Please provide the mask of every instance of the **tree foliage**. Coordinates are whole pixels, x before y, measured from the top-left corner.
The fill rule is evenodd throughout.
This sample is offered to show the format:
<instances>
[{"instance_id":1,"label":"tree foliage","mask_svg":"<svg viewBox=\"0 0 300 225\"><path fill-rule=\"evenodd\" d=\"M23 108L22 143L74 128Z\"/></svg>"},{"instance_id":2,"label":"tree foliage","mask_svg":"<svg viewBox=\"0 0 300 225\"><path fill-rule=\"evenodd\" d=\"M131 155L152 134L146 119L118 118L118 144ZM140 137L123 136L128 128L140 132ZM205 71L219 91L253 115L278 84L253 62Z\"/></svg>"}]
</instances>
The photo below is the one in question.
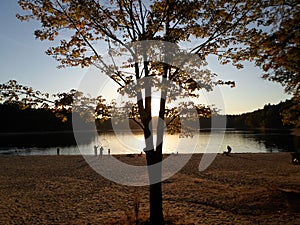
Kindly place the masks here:
<instances>
[{"instance_id":1,"label":"tree foliage","mask_svg":"<svg viewBox=\"0 0 300 225\"><path fill-rule=\"evenodd\" d=\"M300 31L300 5L298 0L291 0L289 1L270 1L270 7L265 8L265 14L266 20L258 20L257 23L262 23L269 31L267 34L263 33L252 39L251 50L257 54L256 63L259 66L263 69L265 73L262 78L264 78L281 83L285 87L285 91L292 94L299 95L300 87Z\"/></svg>"},{"instance_id":2,"label":"tree foliage","mask_svg":"<svg viewBox=\"0 0 300 225\"><path fill-rule=\"evenodd\" d=\"M199 54L202 59L209 54L217 54L224 64L230 62L239 67L238 61L250 58L249 52L242 51L251 37L255 37L259 34L268 34L254 24L264 27L274 25L277 21L265 19L272 14L265 9L269 7L271 12L275 4L282 5L279 1L253 1L251 5L243 1L178 1L174 0L154 1L146 1L134 0L128 1L70 0L48 0L42 1L20 0L19 3L23 10L29 11L29 15L16 15L21 20L35 19L41 22L41 29L35 31L36 39L53 41L57 36L60 40L59 45L49 48L47 54L51 55L61 62L61 66L79 66L86 67L93 63L96 59L102 61L101 53L96 45L101 41L107 42L110 46L117 45L125 46L129 42L145 40L162 40L177 43L194 40L190 48L192 53ZM112 75L110 70L111 76L119 81L126 81L116 73ZM60 34L68 34L69 38L60 38ZM275 20L275 14L272 18Z\"/></svg>"},{"instance_id":3,"label":"tree foliage","mask_svg":"<svg viewBox=\"0 0 300 225\"><path fill-rule=\"evenodd\" d=\"M49 98L49 94L47 93L43 93L39 91L35 91L30 87L25 86L20 84L18 84L16 80L10 80L6 83L2 84L0 84L0 101L2 102L11 103L15 103L19 107L24 109L27 108L36 108L41 106L43 108L47 108L49 107L49 103L53 103L52 101L47 98Z\"/></svg>"}]
</instances>

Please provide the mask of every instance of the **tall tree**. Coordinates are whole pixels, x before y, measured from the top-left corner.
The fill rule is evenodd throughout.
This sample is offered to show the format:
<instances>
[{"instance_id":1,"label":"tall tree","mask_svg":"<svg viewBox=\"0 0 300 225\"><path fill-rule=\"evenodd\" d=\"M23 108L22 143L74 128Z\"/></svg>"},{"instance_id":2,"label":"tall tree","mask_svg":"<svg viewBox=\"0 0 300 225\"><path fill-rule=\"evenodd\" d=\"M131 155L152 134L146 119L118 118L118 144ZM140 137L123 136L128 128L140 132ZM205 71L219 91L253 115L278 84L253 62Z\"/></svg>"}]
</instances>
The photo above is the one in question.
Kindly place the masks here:
<instances>
[{"instance_id":1,"label":"tall tree","mask_svg":"<svg viewBox=\"0 0 300 225\"><path fill-rule=\"evenodd\" d=\"M215 74L205 68L205 59L210 54L217 55L222 64L231 62L236 67L241 68L240 60L244 60L254 57L248 52L250 38L266 32L256 26L256 21L260 19L265 20L265 7L272 7L268 1L254 0L250 5L247 1L201 0L186 1L172 0L109 0L20 0L19 4L23 10L28 11L29 15L17 15L18 19L25 20L34 19L41 22L41 29L35 31L35 36L41 40L52 40L59 39L60 43L54 42L54 46L47 50L47 54L52 56L61 63L59 67L74 66L89 67L92 63L120 86L120 93L127 93L136 98L136 111L138 115L137 121L143 130L145 139L147 164L152 165L162 162L162 154L165 114L172 111L166 109L166 101L176 99L178 93L197 98L200 89L212 90L213 86L219 84L234 84L233 82L213 81ZM161 178L161 168L156 171L149 170L150 190L150 220L152 224L164 224L162 206L162 191L161 182L151 183L154 179ZM144 48L139 45L129 45L132 43L147 40L163 41L176 44L177 52L182 52L178 44L187 44L189 53L198 56L198 60L189 63L189 70L183 70L181 66L185 64L184 55L175 54L162 47L164 43L158 44L161 53L154 52L153 47ZM153 143L152 108L152 97L154 90L160 90L160 101L157 143ZM182 60L177 67L169 63L151 62L151 54L161 54L164 59ZM118 66L113 58L118 57L121 52L126 52L129 56L122 66ZM106 46L111 62L107 63L103 54L103 46ZM187 102L184 106L191 106Z\"/></svg>"}]
</instances>

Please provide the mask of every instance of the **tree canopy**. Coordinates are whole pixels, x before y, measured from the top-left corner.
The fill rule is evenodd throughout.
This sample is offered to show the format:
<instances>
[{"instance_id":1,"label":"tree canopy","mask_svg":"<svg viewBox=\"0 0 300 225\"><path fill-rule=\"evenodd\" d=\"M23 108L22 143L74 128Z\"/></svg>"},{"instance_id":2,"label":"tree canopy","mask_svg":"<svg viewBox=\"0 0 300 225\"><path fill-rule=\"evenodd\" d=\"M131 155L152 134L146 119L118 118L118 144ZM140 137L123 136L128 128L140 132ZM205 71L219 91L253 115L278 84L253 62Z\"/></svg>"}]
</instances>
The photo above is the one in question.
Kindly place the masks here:
<instances>
[{"instance_id":1,"label":"tree canopy","mask_svg":"<svg viewBox=\"0 0 300 225\"><path fill-rule=\"evenodd\" d=\"M129 42L147 40L162 40L174 43L190 42L190 53L199 54L202 59L209 54L217 54L224 63L230 62L239 67L238 60L249 59L251 55L242 51L249 43L250 38L268 34L263 28L276 24L278 20L274 11L276 7L283 7L285 3L278 1L253 1L251 5L243 1L186 1L166 0L162 1L120 0L105 1L93 0L48 0L42 1L20 0L19 4L24 10L29 11L29 15L16 15L21 20L35 19L41 22L41 29L35 31L35 35L38 39L54 41L57 37L61 41L47 50L47 54L51 55L61 62L61 66L75 66L80 65L84 67L88 66L96 60L102 61L100 45L104 40L110 48L117 45L125 46ZM114 78L119 82L127 80L115 74ZM61 38L67 35L69 38Z\"/></svg>"}]
</instances>

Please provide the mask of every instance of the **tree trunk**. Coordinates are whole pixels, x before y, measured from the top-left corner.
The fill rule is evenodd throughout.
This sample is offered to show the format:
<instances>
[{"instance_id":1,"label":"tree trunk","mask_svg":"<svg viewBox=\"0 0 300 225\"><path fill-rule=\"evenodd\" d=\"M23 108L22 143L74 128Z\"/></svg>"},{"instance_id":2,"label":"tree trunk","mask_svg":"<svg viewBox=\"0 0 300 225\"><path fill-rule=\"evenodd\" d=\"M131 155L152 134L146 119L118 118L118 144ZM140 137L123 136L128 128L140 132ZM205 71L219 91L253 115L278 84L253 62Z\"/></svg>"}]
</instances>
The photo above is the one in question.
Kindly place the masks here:
<instances>
[{"instance_id":1,"label":"tree trunk","mask_svg":"<svg viewBox=\"0 0 300 225\"><path fill-rule=\"evenodd\" d=\"M155 168L151 167L151 165L153 165L159 162L161 162L161 157L158 156L156 151L151 151L147 152L147 161L149 178L150 186L150 221L151 225L163 225L164 223L163 211L162 202L162 184L161 180L162 174L162 166L161 164L157 164ZM159 180L161 182L156 182Z\"/></svg>"},{"instance_id":2,"label":"tree trunk","mask_svg":"<svg viewBox=\"0 0 300 225\"><path fill-rule=\"evenodd\" d=\"M159 183L153 184L150 185L150 221L151 225L157 225L155 224L162 225L164 224L163 212L162 203L162 184L160 181Z\"/></svg>"},{"instance_id":3,"label":"tree trunk","mask_svg":"<svg viewBox=\"0 0 300 225\"><path fill-rule=\"evenodd\" d=\"M147 166L155 164L155 168L148 167L149 178L150 184L150 221L151 225L164 225L163 209L162 204L163 204L162 199L162 159L163 161L162 152L163 143L164 129L164 122L163 124L164 119L166 98L166 91L162 90L161 92L160 107L159 114L159 118L157 126L157 138L156 147L155 151L150 151L147 155ZM164 77L165 77L168 71L166 67ZM166 80L164 78L162 83L165 84Z\"/></svg>"}]
</instances>

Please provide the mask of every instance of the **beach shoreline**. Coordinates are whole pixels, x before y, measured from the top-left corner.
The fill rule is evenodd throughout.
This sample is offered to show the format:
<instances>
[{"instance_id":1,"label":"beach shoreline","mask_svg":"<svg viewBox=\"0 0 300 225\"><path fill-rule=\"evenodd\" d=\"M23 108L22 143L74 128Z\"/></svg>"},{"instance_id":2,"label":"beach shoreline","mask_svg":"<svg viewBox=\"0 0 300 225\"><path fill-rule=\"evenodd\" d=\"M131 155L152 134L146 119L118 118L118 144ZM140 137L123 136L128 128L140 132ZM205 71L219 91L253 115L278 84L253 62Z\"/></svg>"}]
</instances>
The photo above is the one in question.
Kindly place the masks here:
<instances>
[{"instance_id":1,"label":"beach shoreline","mask_svg":"<svg viewBox=\"0 0 300 225\"><path fill-rule=\"evenodd\" d=\"M291 153L236 153L229 156L219 154L210 166L204 172L199 172L198 167L203 154L194 154L186 165L172 177L163 182L164 215L170 224L300 224L300 213L291 202L298 196L289 197L286 191L300 191L300 166L291 164ZM0 176L1 183L0 194L1 203L0 208L0 224L125 224L133 220L134 202L139 201L139 219L141 223L146 221L149 215L148 187L134 187L121 185L106 179L94 171L81 155L62 155L58 156L0 156L0 163L1 167ZM115 158L132 165L145 165L145 157L136 155L116 155Z\"/></svg>"}]
</instances>

